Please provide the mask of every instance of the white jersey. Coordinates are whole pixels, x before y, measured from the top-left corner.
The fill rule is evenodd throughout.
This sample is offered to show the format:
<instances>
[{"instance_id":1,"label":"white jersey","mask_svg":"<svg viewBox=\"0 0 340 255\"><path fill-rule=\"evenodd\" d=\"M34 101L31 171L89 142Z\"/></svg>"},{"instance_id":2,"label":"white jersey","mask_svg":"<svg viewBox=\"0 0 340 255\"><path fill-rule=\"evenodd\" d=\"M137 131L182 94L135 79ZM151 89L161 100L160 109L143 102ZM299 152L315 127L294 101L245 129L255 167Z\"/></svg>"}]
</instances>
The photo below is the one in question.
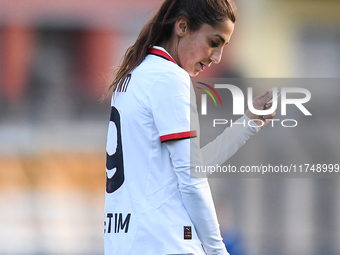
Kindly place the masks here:
<instances>
[{"instance_id":1,"label":"white jersey","mask_svg":"<svg viewBox=\"0 0 340 255\"><path fill-rule=\"evenodd\" d=\"M199 130L190 130L190 114L195 114L198 120L196 105L190 105L190 78L186 71L177 65L162 47L154 47L154 49L123 83L122 90L112 98L111 116L108 133L107 147L105 221L104 239L106 255L141 255L193 254L197 255L210 254L223 255L228 254L222 241L209 187L206 179L190 178L190 151L189 138L197 144L197 155L194 160L198 161L197 165L202 165L198 139L194 138L199 134ZM235 151L258 129L250 128L237 128L239 133L239 144L234 145ZM224 155L218 160L224 160L231 155ZM225 145L217 144L218 150ZM210 143L209 151L215 145ZM225 135L221 139L225 139L229 135Z\"/></svg>"}]
</instances>

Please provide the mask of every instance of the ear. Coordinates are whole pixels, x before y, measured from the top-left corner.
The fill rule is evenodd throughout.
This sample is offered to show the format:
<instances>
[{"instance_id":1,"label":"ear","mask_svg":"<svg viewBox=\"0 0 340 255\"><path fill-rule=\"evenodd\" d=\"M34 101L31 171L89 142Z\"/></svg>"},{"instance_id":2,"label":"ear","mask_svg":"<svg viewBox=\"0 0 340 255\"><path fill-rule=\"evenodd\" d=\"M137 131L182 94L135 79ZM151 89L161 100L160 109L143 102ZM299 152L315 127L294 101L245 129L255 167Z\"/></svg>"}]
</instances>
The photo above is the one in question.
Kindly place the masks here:
<instances>
[{"instance_id":1,"label":"ear","mask_svg":"<svg viewBox=\"0 0 340 255\"><path fill-rule=\"evenodd\" d=\"M175 24L175 31L178 36L183 37L188 31L188 21L186 17L184 16L180 16L177 20Z\"/></svg>"}]
</instances>

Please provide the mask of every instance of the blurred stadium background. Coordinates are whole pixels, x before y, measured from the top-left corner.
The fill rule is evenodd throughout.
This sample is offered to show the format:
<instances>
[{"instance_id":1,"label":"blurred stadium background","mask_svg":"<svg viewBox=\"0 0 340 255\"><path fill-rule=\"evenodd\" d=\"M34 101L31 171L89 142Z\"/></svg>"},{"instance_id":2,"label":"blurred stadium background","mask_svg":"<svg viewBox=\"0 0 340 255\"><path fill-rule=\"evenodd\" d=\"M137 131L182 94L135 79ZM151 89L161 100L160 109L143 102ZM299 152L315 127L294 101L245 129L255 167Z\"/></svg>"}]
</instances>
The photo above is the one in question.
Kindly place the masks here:
<instances>
[{"instance_id":1,"label":"blurred stadium background","mask_svg":"<svg viewBox=\"0 0 340 255\"><path fill-rule=\"evenodd\" d=\"M98 102L124 52L134 41L140 30L160 4L162 0L62 0L58 1L40 0L0 0L0 254L103 254L103 220L105 169L105 143L109 112L109 100ZM232 255L293 255L340 254L340 179L292 179L210 179L225 240ZM235 0L239 15L234 35L224 54L221 64L210 69L200 77L303 78L340 78L340 1L334 0ZM325 145L335 156L340 154L339 143ZM335 100L338 93L330 93L330 99Z\"/></svg>"}]
</instances>

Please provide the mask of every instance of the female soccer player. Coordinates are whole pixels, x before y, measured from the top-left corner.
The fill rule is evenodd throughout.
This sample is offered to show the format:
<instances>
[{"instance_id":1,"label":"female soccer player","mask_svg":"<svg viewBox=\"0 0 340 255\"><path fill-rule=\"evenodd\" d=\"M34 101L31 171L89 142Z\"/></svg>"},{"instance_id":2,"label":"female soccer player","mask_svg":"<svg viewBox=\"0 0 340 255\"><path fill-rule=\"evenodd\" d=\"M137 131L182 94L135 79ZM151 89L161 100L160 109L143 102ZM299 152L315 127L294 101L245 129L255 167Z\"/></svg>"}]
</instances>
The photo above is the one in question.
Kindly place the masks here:
<instances>
[{"instance_id":1,"label":"female soccer player","mask_svg":"<svg viewBox=\"0 0 340 255\"><path fill-rule=\"evenodd\" d=\"M128 49L110 87L114 92L112 99L111 116L109 125L107 145L105 225L105 255L163 255L196 254L226 255L228 253L222 241L210 189L206 178L190 178L190 168L213 162L221 164L233 154L249 137L261 128L239 127L228 128L216 141L201 149L199 143L199 127L190 122L190 114L197 123L198 117L195 103L190 104L190 98L194 101L190 76L195 76L213 63L219 64L223 49L229 41L234 29L235 13L230 0L165 0L159 10L143 29L134 45ZM261 110L271 98L271 94L267 92L254 100L254 107ZM254 119L259 117L247 112L243 119ZM209 158L204 155L209 151Z\"/></svg>"}]
</instances>

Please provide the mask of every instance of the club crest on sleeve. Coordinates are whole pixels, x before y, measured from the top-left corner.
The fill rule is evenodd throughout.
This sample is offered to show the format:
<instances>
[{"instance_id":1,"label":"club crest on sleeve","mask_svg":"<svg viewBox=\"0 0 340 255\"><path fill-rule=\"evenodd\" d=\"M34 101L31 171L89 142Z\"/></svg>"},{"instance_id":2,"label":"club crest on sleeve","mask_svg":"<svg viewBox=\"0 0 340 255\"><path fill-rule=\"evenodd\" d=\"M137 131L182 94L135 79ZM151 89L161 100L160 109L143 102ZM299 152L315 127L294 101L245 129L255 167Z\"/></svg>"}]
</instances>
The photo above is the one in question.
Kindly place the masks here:
<instances>
[{"instance_id":1,"label":"club crest on sleeve","mask_svg":"<svg viewBox=\"0 0 340 255\"><path fill-rule=\"evenodd\" d=\"M192 238L192 233L191 226L184 226L184 239L187 240L191 240Z\"/></svg>"}]
</instances>

